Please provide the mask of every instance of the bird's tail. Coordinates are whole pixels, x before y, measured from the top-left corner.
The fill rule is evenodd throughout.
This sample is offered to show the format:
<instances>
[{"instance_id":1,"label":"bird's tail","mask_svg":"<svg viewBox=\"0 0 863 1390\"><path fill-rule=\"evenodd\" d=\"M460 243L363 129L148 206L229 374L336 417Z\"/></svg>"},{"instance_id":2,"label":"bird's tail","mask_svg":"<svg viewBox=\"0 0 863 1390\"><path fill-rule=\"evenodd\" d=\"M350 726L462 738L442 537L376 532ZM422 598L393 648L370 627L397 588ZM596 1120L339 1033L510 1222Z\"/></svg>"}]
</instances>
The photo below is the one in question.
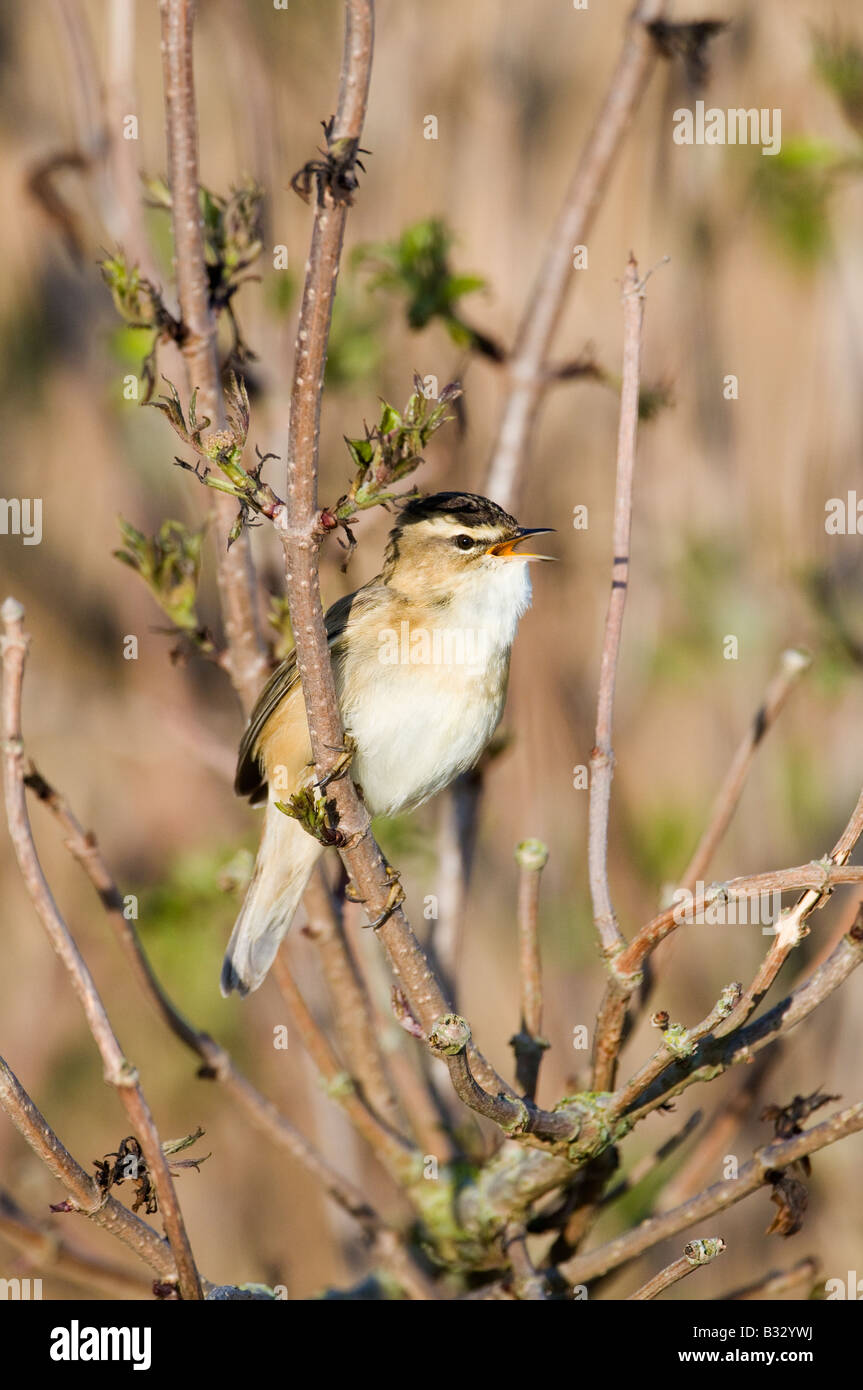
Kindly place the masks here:
<instances>
[{"instance_id":1,"label":"bird's tail","mask_svg":"<svg viewBox=\"0 0 863 1390\"><path fill-rule=\"evenodd\" d=\"M264 831L259 848L253 876L241 911L233 930L224 959L221 976L221 992L226 998L234 989L244 995L258 988L263 981L294 916L313 869L322 852L322 846L295 821L268 802Z\"/></svg>"}]
</instances>

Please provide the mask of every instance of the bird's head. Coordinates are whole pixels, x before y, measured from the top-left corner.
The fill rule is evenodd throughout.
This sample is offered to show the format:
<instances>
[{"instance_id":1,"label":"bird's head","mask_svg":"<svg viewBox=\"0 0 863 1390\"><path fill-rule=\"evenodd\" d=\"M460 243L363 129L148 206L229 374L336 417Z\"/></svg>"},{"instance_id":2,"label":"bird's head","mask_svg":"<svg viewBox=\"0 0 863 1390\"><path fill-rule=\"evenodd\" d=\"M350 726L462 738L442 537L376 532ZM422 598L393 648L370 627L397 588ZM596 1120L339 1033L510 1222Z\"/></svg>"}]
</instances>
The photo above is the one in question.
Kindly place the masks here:
<instances>
[{"instance_id":1,"label":"bird's head","mask_svg":"<svg viewBox=\"0 0 863 1390\"><path fill-rule=\"evenodd\" d=\"M383 573L384 582L408 596L433 599L457 595L460 591L485 579L491 584L515 565L521 572L529 561L551 558L517 549L529 537L547 532L553 528L525 528L493 501L473 493L444 492L409 502L404 506L389 537Z\"/></svg>"}]
</instances>

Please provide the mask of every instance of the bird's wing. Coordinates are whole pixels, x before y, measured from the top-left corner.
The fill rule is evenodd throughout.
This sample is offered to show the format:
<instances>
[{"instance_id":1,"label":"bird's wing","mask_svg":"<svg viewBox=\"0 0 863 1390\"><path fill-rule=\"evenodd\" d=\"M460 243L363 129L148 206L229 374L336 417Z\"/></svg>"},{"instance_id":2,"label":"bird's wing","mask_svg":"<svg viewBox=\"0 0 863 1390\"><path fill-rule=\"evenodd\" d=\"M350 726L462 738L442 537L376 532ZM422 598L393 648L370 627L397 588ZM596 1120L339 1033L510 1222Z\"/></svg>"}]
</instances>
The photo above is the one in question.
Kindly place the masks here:
<instances>
[{"instance_id":1,"label":"bird's wing","mask_svg":"<svg viewBox=\"0 0 863 1390\"><path fill-rule=\"evenodd\" d=\"M260 764L258 755L261 738L267 723L288 695L297 687L299 680L295 651L292 651L273 672L258 698L240 742L234 788L237 795L247 797L255 805L266 799L267 783ZM353 607L371 585L338 600L327 610L325 623L331 654L336 656Z\"/></svg>"}]
</instances>

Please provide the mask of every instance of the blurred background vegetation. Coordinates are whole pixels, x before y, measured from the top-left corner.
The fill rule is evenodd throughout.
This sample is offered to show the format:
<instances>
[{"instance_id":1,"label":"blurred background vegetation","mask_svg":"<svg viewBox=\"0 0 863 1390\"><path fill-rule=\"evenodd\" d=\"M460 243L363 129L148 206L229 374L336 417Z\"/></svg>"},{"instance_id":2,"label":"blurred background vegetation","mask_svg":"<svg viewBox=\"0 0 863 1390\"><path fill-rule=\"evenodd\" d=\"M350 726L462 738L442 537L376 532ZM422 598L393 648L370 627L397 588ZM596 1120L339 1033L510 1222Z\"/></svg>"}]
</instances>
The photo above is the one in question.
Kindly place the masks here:
<instances>
[{"instance_id":1,"label":"blurred background vegetation","mask_svg":"<svg viewBox=\"0 0 863 1390\"><path fill-rule=\"evenodd\" d=\"M708 14L732 23L711 45L709 86L696 95L679 60L659 65L598 218L555 347L561 362L588 356L614 384L620 357L619 281L630 247L644 269L670 255L648 287L644 367L656 407L642 427L636 483L632 578L617 699L611 873L624 932L645 921L688 860L729 759L786 645L808 647L814 665L764 747L712 876L718 878L803 862L829 850L860 790L863 699L863 564L858 537L825 534L825 502L859 487L863 416L863 19L856 5L815 0L716 0ZM208 494L172 465L175 441L161 418L124 398L124 377L139 374L153 333L120 323L96 262L120 243L134 260L136 231L107 216L100 161L39 176L52 156L88 149L87 34L99 73L116 73L107 0L0 9L0 386L3 496L43 498L42 545L0 536L0 588L24 601L33 638L24 709L28 750L98 836L124 892L139 895L139 928L159 974L183 1010L227 1045L261 1088L385 1206L393 1196L294 1041L285 1053L271 1045L285 1012L272 980L248 1002L220 999L217 970L238 902L229 889L237 849L254 849L259 821L229 787L241 719L226 677L194 649L187 656L142 582L112 554L124 544L117 517L150 538L169 520L200 528ZM554 215L614 64L630 0L575 10L562 0L405 5L382 0L365 145L371 151L349 231L333 326L322 431L322 501L336 502L354 472L343 440L409 396L414 373L464 381L461 419L435 436L419 486L480 490L506 386L498 350L511 344ZM590 758L600 640L608 592L617 408L615 389L588 376L552 388L533 441L520 521L556 527L557 566L543 567L514 654L505 752L490 765L462 960L461 1005L488 1055L511 1076L510 1036L517 1028L513 846L527 835L550 845L541 909L549 1051L538 1098L548 1101L584 1082L586 1057L570 1045L574 1026L591 1023L602 987L586 886L586 792L573 789L573 769ZM311 216L289 181L314 151L336 95L343 9L335 0L292 0L287 12L238 0L203 0L196 34L202 182L221 197L252 179L263 188L260 259L232 302L250 350L251 441L284 456L292 345ZM199 1267L214 1281L266 1280L302 1297L353 1277L362 1262L355 1235L297 1166L254 1134L147 1011L91 896L39 806L34 829L52 882L167 1137L205 1126L211 1160L178 1182ZM126 1129L63 973L38 926L2 838L2 1051L69 1148L85 1162L116 1148ZM773 1213L763 1192L722 1216L727 1256L698 1276L704 1298L810 1251L829 1277L854 1268L860 1252L859 1141L816 1156L807 1227L790 1245L762 1235ZM821 1085L856 1100L863 1033L863 978L857 977L790 1040L762 1095L782 1104ZM767 944L756 929L696 927L674 939L655 1003L688 1024L703 1016L729 979L749 980ZM713 106L782 109L782 153L770 159L751 147L679 147L672 142L672 111L699 96ZM134 161L151 180L165 172L157 7L138 4L134 35L135 105L107 84L114 111L139 115ZM423 895L438 892L435 840L442 807L435 803L380 832L406 880L409 914L421 930ZM379 509L362 517L347 575L332 541L321 572L328 602L376 573L388 522ZM11 1128L0 1124L1 1181L31 1213L44 1214L58 1189ZM181 561L201 576L195 616L181 585L172 622L218 630L212 550L190 541ZM626 1150L629 1165L700 1105L711 1108L740 1078L729 1076L643 1125ZM777 990L838 931L850 903L845 890L819 915ZM156 276L171 303L169 219L153 206L142 219ZM356 909L349 909L351 935L388 1018L388 981ZM291 957L309 1000L326 1015L312 945L295 929ZM282 615L279 552L266 527L252 537L278 619ZM769 1136L757 1103L730 1149L741 1159ZM627 1071L655 1045L645 1024L628 1043ZM655 1195L651 1183L633 1193L626 1216L639 1220ZM606 1285L609 1294L637 1286L631 1269ZM0 1273L13 1273L17 1256L0 1243ZM99 1234L75 1222L71 1236L98 1246ZM722 398L726 375L738 377L739 400ZM723 659L725 635L739 638L738 660ZM138 636L138 660L124 660L125 636ZM572 529L577 505L588 507L588 529ZM81 1295L54 1278L45 1295ZM264 471L279 492L283 462Z\"/></svg>"}]
</instances>

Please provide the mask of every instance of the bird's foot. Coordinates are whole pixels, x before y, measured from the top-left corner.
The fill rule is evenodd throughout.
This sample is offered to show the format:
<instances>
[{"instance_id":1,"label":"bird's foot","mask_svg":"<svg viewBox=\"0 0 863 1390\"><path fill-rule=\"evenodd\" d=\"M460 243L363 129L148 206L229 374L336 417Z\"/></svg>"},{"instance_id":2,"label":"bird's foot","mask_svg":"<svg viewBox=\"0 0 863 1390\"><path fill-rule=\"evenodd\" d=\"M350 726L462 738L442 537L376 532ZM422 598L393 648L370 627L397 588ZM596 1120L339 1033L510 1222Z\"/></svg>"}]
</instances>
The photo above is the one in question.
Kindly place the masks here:
<instances>
[{"instance_id":1,"label":"bird's foot","mask_svg":"<svg viewBox=\"0 0 863 1390\"><path fill-rule=\"evenodd\" d=\"M339 755L331 768L316 784L317 788L322 791L334 781L339 780L346 775L354 759L357 749L356 740L347 732L344 738L344 743L339 751Z\"/></svg>"},{"instance_id":2,"label":"bird's foot","mask_svg":"<svg viewBox=\"0 0 863 1390\"><path fill-rule=\"evenodd\" d=\"M367 924L369 929L377 929L385 924L404 900L406 895L400 880L400 873L390 865L386 863L385 868L388 891L386 903L383 910L378 917Z\"/></svg>"}]
</instances>

